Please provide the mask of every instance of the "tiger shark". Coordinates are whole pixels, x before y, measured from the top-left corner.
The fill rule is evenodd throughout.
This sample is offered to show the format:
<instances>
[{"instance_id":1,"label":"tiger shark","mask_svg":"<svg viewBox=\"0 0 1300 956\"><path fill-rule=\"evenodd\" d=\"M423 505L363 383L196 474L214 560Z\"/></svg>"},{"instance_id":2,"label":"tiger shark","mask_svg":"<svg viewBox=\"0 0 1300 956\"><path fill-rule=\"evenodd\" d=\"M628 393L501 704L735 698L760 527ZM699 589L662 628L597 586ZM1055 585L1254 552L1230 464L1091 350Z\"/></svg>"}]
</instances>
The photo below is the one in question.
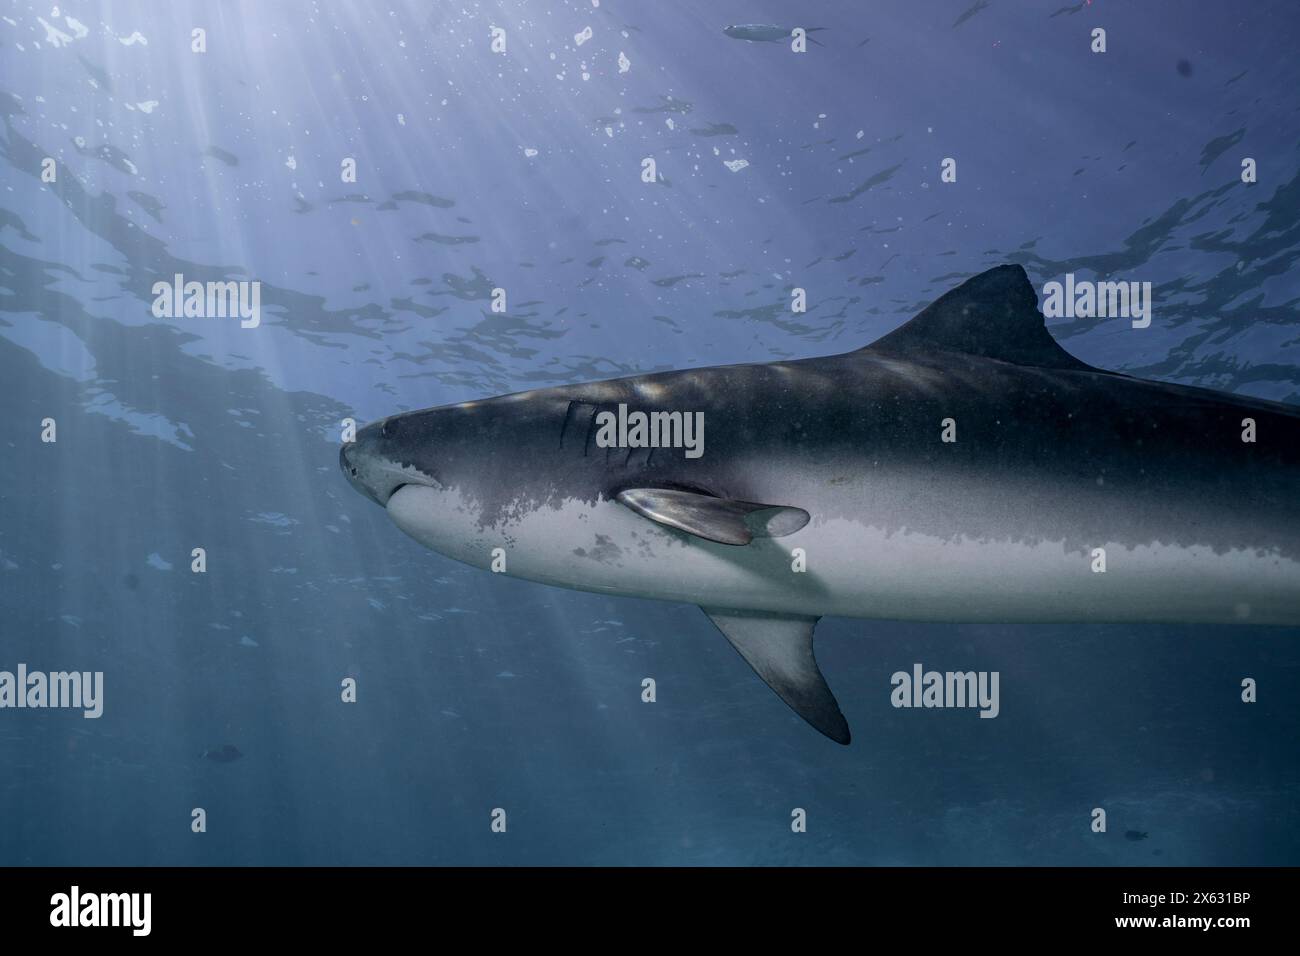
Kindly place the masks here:
<instances>
[{"instance_id":1,"label":"tiger shark","mask_svg":"<svg viewBox=\"0 0 1300 956\"><path fill-rule=\"evenodd\" d=\"M1052 339L1023 268L1008 264L976 275L864 349L827 357L665 372L538 390L395 415L362 428L340 452L346 478L417 542L464 563L555 586L699 605L759 676L802 718L831 739L847 745L850 729L813 656L813 632L821 616L941 622L1165 622L1293 625L1300 622L1300 410L1280 403L1127 376L1086 365Z\"/></svg>"}]
</instances>

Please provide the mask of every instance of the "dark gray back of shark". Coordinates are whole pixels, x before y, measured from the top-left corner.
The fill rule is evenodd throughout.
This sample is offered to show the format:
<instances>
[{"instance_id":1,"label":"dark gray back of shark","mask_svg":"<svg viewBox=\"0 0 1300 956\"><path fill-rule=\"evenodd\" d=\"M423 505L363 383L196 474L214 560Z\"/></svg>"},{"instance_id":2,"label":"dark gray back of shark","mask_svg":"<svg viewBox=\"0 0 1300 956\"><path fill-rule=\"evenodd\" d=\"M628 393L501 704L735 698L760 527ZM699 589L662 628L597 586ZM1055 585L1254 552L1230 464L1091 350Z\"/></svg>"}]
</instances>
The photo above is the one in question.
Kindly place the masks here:
<instances>
[{"instance_id":1,"label":"dark gray back of shark","mask_svg":"<svg viewBox=\"0 0 1300 956\"><path fill-rule=\"evenodd\" d=\"M924 534L943 540L1057 542L1074 551L1102 540L1126 549L1160 546L1267 555L1292 563L1300 559L1300 417L1293 406L1099 371L1072 357L1049 334L1024 269L1009 264L975 276L872 345L846 354L805 360L668 372L525 393L399 416L364 431L375 448L472 500L484 528L504 527L522 513L577 503L618 502L701 547L747 547L754 538L847 518L893 534ZM847 744L849 729L814 660L811 637L818 615L757 612L746 608L708 607L705 611L760 676L799 714L832 739ZM635 410L700 410L708 424L707 453L693 459L674 449L599 447L598 416L622 406ZM960 426L960 442L941 444L939 424L949 418ZM869 479L865 498L844 494L842 481ZM1246 418L1260 437L1255 443L1241 440Z\"/></svg>"}]
</instances>

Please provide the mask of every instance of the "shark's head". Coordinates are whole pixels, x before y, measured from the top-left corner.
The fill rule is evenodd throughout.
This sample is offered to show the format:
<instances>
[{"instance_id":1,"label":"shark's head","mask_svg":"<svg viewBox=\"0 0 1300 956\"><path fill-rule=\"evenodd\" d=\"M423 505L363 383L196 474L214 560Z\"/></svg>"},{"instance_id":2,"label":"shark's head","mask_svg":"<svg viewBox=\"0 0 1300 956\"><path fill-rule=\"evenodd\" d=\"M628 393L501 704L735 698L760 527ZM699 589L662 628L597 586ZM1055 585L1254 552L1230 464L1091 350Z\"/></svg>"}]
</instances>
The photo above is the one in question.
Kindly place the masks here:
<instances>
[{"instance_id":1,"label":"shark's head","mask_svg":"<svg viewBox=\"0 0 1300 956\"><path fill-rule=\"evenodd\" d=\"M362 428L352 442L345 443L340 450L340 466L347 479L358 492L383 507L387 506L393 494L401 487L408 484L439 488L441 484L436 476L430 446L420 438L433 429L429 416L438 410L398 414Z\"/></svg>"},{"instance_id":2,"label":"shark's head","mask_svg":"<svg viewBox=\"0 0 1300 956\"><path fill-rule=\"evenodd\" d=\"M536 511L556 508L571 500L593 502L608 490L603 456L583 456L587 434L574 424L568 392L543 390L398 414L362 428L340 451L340 468L356 491L385 509L397 526L428 547L471 564L484 564L490 552L483 542L499 541L506 525L518 533L518 521Z\"/></svg>"},{"instance_id":3,"label":"shark's head","mask_svg":"<svg viewBox=\"0 0 1300 956\"><path fill-rule=\"evenodd\" d=\"M396 525L423 545L451 557L481 566L487 553L480 545L482 512L503 472L494 463L495 434L501 427L500 417L476 408L477 403L401 413L363 427L340 451L340 466L347 480L364 496L384 508Z\"/></svg>"}]
</instances>

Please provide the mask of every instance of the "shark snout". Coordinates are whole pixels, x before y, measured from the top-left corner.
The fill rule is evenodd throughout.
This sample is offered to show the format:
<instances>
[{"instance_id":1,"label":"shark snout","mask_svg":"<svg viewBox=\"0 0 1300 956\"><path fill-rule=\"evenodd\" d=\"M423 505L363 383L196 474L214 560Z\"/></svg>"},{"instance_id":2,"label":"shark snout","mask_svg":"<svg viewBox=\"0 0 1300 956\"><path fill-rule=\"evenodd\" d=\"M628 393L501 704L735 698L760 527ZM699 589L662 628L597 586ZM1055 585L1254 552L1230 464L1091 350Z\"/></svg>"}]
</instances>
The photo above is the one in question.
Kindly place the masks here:
<instances>
[{"instance_id":1,"label":"shark snout","mask_svg":"<svg viewBox=\"0 0 1300 956\"><path fill-rule=\"evenodd\" d=\"M340 468L351 485L361 494L382 507L386 507L390 498L403 485L411 484L438 487L439 483L428 471L414 463L422 460L417 442L399 440L397 425L391 419L364 427L358 431L353 441L344 443L340 450L339 459Z\"/></svg>"},{"instance_id":2,"label":"shark snout","mask_svg":"<svg viewBox=\"0 0 1300 956\"><path fill-rule=\"evenodd\" d=\"M366 497L383 507L384 502L380 500L375 491L363 477L362 470L366 464L361 453L357 450L356 442L347 442L340 448L339 459L340 468L353 488Z\"/></svg>"}]
</instances>

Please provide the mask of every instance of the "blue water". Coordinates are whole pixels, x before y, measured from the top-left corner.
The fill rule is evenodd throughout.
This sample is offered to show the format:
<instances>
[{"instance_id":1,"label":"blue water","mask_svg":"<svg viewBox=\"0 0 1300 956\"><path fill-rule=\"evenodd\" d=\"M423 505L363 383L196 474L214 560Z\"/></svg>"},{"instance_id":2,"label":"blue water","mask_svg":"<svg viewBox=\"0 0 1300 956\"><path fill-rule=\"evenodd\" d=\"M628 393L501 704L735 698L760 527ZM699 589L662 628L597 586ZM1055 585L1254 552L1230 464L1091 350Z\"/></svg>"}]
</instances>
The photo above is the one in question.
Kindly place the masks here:
<instances>
[{"instance_id":1,"label":"blue water","mask_svg":"<svg viewBox=\"0 0 1300 956\"><path fill-rule=\"evenodd\" d=\"M469 569L417 546L345 483L336 466L341 422L517 390L662 369L831 354L870 343L970 274L1007 261L1024 264L1037 288L1066 274L1153 282L1156 319L1143 331L1122 320L1053 320L1052 334L1084 362L1143 376L1300 403L1300 17L1293 2L825 2L283 3L7 3L0 8L0 503L0 668L104 671L104 714L0 709L0 864L753 864L1300 864L1300 651L1295 628L940 626L827 618L818 629L818 658L855 732L849 749L822 739L765 688L696 608L562 591ZM892 709L888 675L913 664L1001 671L1001 716ZM262 321L153 317L151 286L174 276L260 280ZM729 23L797 24L821 29L807 52L725 36ZM224 764L199 756L228 743L243 755ZM808 288L808 312L790 312L790 287ZM1092 808L1108 809L1108 833L1089 832ZM1258 681L1259 703L1239 701L1242 677ZM508 289L508 311L491 312L490 289ZM207 573L190 573L192 548L207 549ZM358 702L340 702L342 678L358 680ZM656 678L658 703L641 703L642 678ZM808 811L808 833L790 832L794 807ZM1090 52L1092 28L1107 29L1107 52ZM207 810L207 833L190 832L194 807ZM508 811L506 834L488 828L495 807ZM490 50L492 26L506 29L506 53ZM1244 157L1257 160L1258 182L1241 183ZM45 417L57 420L57 443L39 441ZM957 182L940 181L943 158L957 159ZM356 183L340 181L343 159L356 159ZM663 179L640 181L645 156Z\"/></svg>"}]
</instances>

